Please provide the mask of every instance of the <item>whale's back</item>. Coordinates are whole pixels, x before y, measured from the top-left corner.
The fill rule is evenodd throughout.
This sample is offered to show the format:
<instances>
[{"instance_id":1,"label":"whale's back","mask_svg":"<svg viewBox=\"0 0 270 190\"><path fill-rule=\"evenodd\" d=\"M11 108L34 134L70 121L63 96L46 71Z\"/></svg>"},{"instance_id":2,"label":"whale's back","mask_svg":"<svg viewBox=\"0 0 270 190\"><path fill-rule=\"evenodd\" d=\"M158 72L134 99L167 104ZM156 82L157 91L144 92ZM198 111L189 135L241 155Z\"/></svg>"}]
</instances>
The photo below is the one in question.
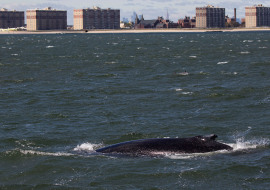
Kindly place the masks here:
<instances>
[{"instance_id":1,"label":"whale's back","mask_svg":"<svg viewBox=\"0 0 270 190\"><path fill-rule=\"evenodd\" d=\"M212 136L208 137L196 136L198 137L184 138L162 138L164 139L159 138L155 139L144 139L125 142L116 144L109 146L96 150L97 152L114 154L118 154L143 155L148 155L160 153L164 152L165 153L200 153L216 151L221 150L229 150L233 149L229 146L215 141L216 136L214 137Z\"/></svg>"}]
</instances>

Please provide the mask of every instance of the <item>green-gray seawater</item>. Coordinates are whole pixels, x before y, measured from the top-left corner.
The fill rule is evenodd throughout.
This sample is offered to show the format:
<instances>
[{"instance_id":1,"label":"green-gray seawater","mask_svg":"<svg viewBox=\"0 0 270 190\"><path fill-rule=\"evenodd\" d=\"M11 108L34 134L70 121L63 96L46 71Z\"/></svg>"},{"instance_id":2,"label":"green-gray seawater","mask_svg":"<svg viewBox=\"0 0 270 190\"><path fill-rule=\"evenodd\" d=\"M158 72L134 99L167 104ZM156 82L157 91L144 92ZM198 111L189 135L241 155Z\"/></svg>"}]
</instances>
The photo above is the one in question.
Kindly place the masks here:
<instances>
[{"instance_id":1,"label":"green-gray seawater","mask_svg":"<svg viewBox=\"0 0 270 190\"><path fill-rule=\"evenodd\" d=\"M213 33L146 34L114 34L0 35L0 189L161 189L268 189L270 184L270 62L270 32ZM163 157L115 157L95 153L95 149L119 142L147 138L187 137L214 134L218 135L218 141L231 145L235 150L201 154L170 154Z\"/></svg>"}]
</instances>

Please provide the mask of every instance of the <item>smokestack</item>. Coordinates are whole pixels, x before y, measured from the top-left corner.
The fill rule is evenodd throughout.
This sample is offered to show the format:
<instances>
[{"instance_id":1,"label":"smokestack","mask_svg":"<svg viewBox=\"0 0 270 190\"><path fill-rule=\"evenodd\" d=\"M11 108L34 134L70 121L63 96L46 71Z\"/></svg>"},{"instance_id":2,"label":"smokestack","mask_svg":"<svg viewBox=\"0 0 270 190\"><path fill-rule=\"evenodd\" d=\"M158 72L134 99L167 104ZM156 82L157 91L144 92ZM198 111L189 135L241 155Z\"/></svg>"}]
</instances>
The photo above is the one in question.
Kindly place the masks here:
<instances>
[{"instance_id":1,"label":"smokestack","mask_svg":"<svg viewBox=\"0 0 270 190\"><path fill-rule=\"evenodd\" d=\"M236 8L234 8L234 16L236 22Z\"/></svg>"},{"instance_id":2,"label":"smokestack","mask_svg":"<svg viewBox=\"0 0 270 190\"><path fill-rule=\"evenodd\" d=\"M167 8L167 15L166 20L169 20L169 13Z\"/></svg>"}]
</instances>

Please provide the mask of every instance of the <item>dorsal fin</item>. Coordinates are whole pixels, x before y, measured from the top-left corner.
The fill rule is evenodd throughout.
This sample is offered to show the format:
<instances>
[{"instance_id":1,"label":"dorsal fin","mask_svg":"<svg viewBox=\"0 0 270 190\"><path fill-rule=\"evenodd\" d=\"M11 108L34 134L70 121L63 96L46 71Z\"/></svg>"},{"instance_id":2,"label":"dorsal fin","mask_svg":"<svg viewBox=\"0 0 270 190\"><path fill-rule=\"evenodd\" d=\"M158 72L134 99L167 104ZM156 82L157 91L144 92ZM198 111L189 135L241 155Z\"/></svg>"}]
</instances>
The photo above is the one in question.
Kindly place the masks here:
<instances>
[{"instance_id":1,"label":"dorsal fin","mask_svg":"<svg viewBox=\"0 0 270 190\"><path fill-rule=\"evenodd\" d=\"M209 138L211 140L215 140L218 136L215 134L211 134L207 136L205 136L205 138Z\"/></svg>"},{"instance_id":2,"label":"dorsal fin","mask_svg":"<svg viewBox=\"0 0 270 190\"><path fill-rule=\"evenodd\" d=\"M206 140L215 140L218 136L215 134L211 134L206 136L202 136L200 135L195 137L201 139L205 141Z\"/></svg>"}]
</instances>

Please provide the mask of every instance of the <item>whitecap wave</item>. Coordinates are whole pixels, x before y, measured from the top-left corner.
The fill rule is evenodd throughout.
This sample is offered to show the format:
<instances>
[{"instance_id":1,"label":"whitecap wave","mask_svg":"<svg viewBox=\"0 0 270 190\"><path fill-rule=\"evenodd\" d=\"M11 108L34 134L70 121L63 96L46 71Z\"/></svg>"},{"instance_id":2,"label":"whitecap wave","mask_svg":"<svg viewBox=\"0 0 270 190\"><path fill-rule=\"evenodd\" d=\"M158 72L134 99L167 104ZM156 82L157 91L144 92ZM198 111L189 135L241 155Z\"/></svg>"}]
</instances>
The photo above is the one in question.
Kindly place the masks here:
<instances>
[{"instance_id":1,"label":"whitecap wave","mask_svg":"<svg viewBox=\"0 0 270 190\"><path fill-rule=\"evenodd\" d=\"M192 95L194 93L192 92L183 92L180 94L187 95Z\"/></svg>"},{"instance_id":2,"label":"whitecap wave","mask_svg":"<svg viewBox=\"0 0 270 190\"><path fill-rule=\"evenodd\" d=\"M246 136L252 131L252 127L249 126L247 129L247 130L239 132L238 130L233 136L233 140L234 138L235 143L227 144L232 147L233 147L233 151L239 151L243 150L254 149L262 147L269 146L270 144L270 139L266 138L257 138L247 139Z\"/></svg>"},{"instance_id":3,"label":"whitecap wave","mask_svg":"<svg viewBox=\"0 0 270 190\"><path fill-rule=\"evenodd\" d=\"M270 96L267 97L260 101L261 104L268 103L270 102Z\"/></svg>"},{"instance_id":4,"label":"whitecap wave","mask_svg":"<svg viewBox=\"0 0 270 190\"><path fill-rule=\"evenodd\" d=\"M243 54L250 54L250 52L246 51L242 52L239 53Z\"/></svg>"},{"instance_id":5,"label":"whitecap wave","mask_svg":"<svg viewBox=\"0 0 270 190\"><path fill-rule=\"evenodd\" d=\"M186 72L175 73L180 76L185 76L189 75L189 73L185 71Z\"/></svg>"},{"instance_id":6,"label":"whitecap wave","mask_svg":"<svg viewBox=\"0 0 270 190\"><path fill-rule=\"evenodd\" d=\"M116 64L118 62L112 61L110 62L105 62L105 64ZM98 55L98 57L99 57L99 56Z\"/></svg>"},{"instance_id":7,"label":"whitecap wave","mask_svg":"<svg viewBox=\"0 0 270 190\"><path fill-rule=\"evenodd\" d=\"M270 144L270 140L265 138L256 139L252 140L245 140L244 137L243 137L236 139L236 143L231 144L227 144L232 147L233 147L233 151L238 151L252 149L256 149L256 148L268 146Z\"/></svg>"},{"instance_id":8,"label":"whitecap wave","mask_svg":"<svg viewBox=\"0 0 270 190\"><path fill-rule=\"evenodd\" d=\"M244 40L243 43L250 43L254 42L254 40Z\"/></svg>"},{"instance_id":9,"label":"whitecap wave","mask_svg":"<svg viewBox=\"0 0 270 190\"><path fill-rule=\"evenodd\" d=\"M74 151L81 152L89 152L87 153L95 152L95 150L96 148L101 146L101 144L100 144L84 143L80 145L77 145L77 147L73 149Z\"/></svg>"},{"instance_id":10,"label":"whitecap wave","mask_svg":"<svg viewBox=\"0 0 270 190\"><path fill-rule=\"evenodd\" d=\"M183 89L179 88L178 88L173 89L177 92L183 91Z\"/></svg>"},{"instance_id":11,"label":"whitecap wave","mask_svg":"<svg viewBox=\"0 0 270 190\"><path fill-rule=\"evenodd\" d=\"M223 62L219 62L216 64L220 65L227 64L229 62L225 61Z\"/></svg>"},{"instance_id":12,"label":"whitecap wave","mask_svg":"<svg viewBox=\"0 0 270 190\"><path fill-rule=\"evenodd\" d=\"M88 153L94 153L97 148L103 145L100 144L84 143L80 145L78 145L72 150L74 151L68 152L61 151L55 152L49 152L36 150L32 150L14 149L16 150L14 151L18 151L22 154L27 155L32 155L47 156L64 157L73 156L77 156L82 154L85 156L84 154L86 153L90 155L92 155ZM8 151L5 153L12 153L14 150L12 151Z\"/></svg>"},{"instance_id":13,"label":"whitecap wave","mask_svg":"<svg viewBox=\"0 0 270 190\"><path fill-rule=\"evenodd\" d=\"M27 155L34 155L49 156L55 156L59 157L64 156L73 156L75 155L71 153L61 152L57 152L53 153L49 152L38 151L32 150L20 150L19 149L20 153Z\"/></svg>"}]
</instances>

